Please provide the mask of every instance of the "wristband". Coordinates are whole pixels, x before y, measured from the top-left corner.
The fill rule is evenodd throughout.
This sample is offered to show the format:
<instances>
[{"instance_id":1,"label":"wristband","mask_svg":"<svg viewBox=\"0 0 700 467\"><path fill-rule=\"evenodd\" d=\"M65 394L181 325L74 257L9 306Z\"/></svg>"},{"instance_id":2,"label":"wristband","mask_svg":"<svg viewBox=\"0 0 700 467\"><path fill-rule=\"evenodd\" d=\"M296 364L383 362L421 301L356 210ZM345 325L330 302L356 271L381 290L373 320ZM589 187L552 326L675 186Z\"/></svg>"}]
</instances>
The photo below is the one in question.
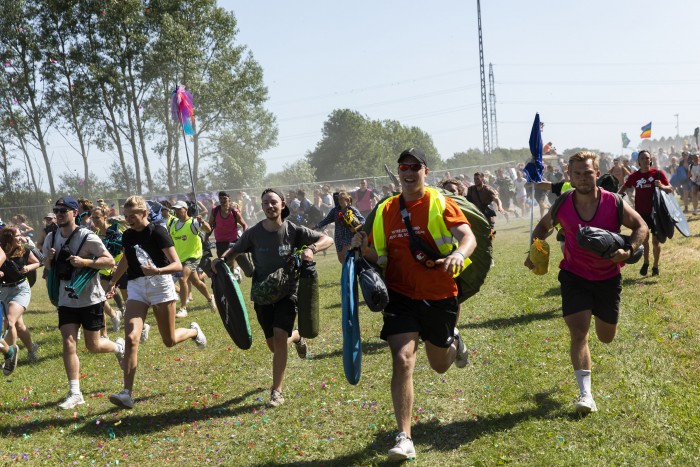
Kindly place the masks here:
<instances>
[{"instance_id":1,"label":"wristband","mask_svg":"<svg viewBox=\"0 0 700 467\"><path fill-rule=\"evenodd\" d=\"M157 275L161 275L161 273L160 268L157 268Z\"/></svg>"},{"instance_id":2,"label":"wristband","mask_svg":"<svg viewBox=\"0 0 700 467\"><path fill-rule=\"evenodd\" d=\"M458 250L454 250L451 254L456 254L454 253L461 255L463 259L466 259L466 257L463 253Z\"/></svg>"},{"instance_id":3,"label":"wristband","mask_svg":"<svg viewBox=\"0 0 700 467\"><path fill-rule=\"evenodd\" d=\"M312 244L306 247L309 249L315 254L317 251L315 244Z\"/></svg>"},{"instance_id":4,"label":"wristband","mask_svg":"<svg viewBox=\"0 0 700 467\"><path fill-rule=\"evenodd\" d=\"M88 267L89 265L89 261L87 259L83 259L83 265L84 267Z\"/></svg>"}]
</instances>

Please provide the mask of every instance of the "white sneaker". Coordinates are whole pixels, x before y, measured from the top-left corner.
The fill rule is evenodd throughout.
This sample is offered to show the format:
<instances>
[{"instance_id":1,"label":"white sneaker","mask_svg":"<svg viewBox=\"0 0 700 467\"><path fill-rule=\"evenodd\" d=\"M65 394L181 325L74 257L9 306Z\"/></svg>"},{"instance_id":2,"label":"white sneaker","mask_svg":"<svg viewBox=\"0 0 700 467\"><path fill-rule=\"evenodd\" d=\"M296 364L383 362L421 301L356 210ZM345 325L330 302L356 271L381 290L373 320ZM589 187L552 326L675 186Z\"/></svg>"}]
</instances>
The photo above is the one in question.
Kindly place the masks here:
<instances>
[{"instance_id":1,"label":"white sneaker","mask_svg":"<svg viewBox=\"0 0 700 467\"><path fill-rule=\"evenodd\" d=\"M396 438L396 443L394 447L388 451L388 456L390 461L400 461L408 459L415 459L416 453L412 440L406 436L406 432L400 432Z\"/></svg>"},{"instance_id":2,"label":"white sneaker","mask_svg":"<svg viewBox=\"0 0 700 467\"><path fill-rule=\"evenodd\" d=\"M115 353L117 359L120 366L123 366L123 362L125 353L125 340L122 338L116 338L115 343L116 349L114 353Z\"/></svg>"},{"instance_id":3,"label":"white sneaker","mask_svg":"<svg viewBox=\"0 0 700 467\"><path fill-rule=\"evenodd\" d=\"M123 315L122 311L119 309L117 309L113 311L115 311L115 316L111 317L112 329L113 332L118 332L120 328L121 320L121 319Z\"/></svg>"},{"instance_id":4,"label":"white sneaker","mask_svg":"<svg viewBox=\"0 0 700 467\"><path fill-rule=\"evenodd\" d=\"M110 402L119 407L130 409L134 408L134 401L130 395L128 390L124 389L120 393L116 394L110 394L109 399Z\"/></svg>"},{"instance_id":5,"label":"white sneaker","mask_svg":"<svg viewBox=\"0 0 700 467\"><path fill-rule=\"evenodd\" d=\"M216 313L218 310L215 302L213 298L214 297L210 297L208 303L210 310L212 313Z\"/></svg>"},{"instance_id":6,"label":"white sneaker","mask_svg":"<svg viewBox=\"0 0 700 467\"><path fill-rule=\"evenodd\" d=\"M241 283L242 279L242 275L240 267L235 267L233 271L233 276L235 280L239 283Z\"/></svg>"},{"instance_id":7,"label":"white sneaker","mask_svg":"<svg viewBox=\"0 0 700 467\"><path fill-rule=\"evenodd\" d=\"M207 342L206 338L200 327L196 322L192 322L190 325L190 329L194 329L197 331L197 335L194 338L198 348L202 349L206 348Z\"/></svg>"},{"instance_id":8,"label":"white sneaker","mask_svg":"<svg viewBox=\"0 0 700 467\"><path fill-rule=\"evenodd\" d=\"M69 393L67 397L64 402L58 404L58 407L65 410L74 408L77 406L85 403L82 393L72 394L74 393Z\"/></svg>"},{"instance_id":9,"label":"white sneaker","mask_svg":"<svg viewBox=\"0 0 700 467\"><path fill-rule=\"evenodd\" d=\"M34 342L31 350L28 350L28 359L30 363L34 363L39 360L38 359L38 353L39 347L40 347L38 343Z\"/></svg>"},{"instance_id":10,"label":"white sneaker","mask_svg":"<svg viewBox=\"0 0 700 467\"><path fill-rule=\"evenodd\" d=\"M186 309L182 308L180 308L178 312L175 314L176 318L183 318L188 316L188 313Z\"/></svg>"},{"instance_id":11,"label":"white sneaker","mask_svg":"<svg viewBox=\"0 0 700 467\"><path fill-rule=\"evenodd\" d=\"M597 411L597 407L592 395L585 393L579 395L576 400L575 411L578 413L585 414Z\"/></svg>"},{"instance_id":12,"label":"white sneaker","mask_svg":"<svg viewBox=\"0 0 700 467\"><path fill-rule=\"evenodd\" d=\"M141 334L140 338L140 342L141 344L145 343L148 339L149 337L150 325L146 323L144 323Z\"/></svg>"},{"instance_id":13,"label":"white sneaker","mask_svg":"<svg viewBox=\"0 0 700 467\"><path fill-rule=\"evenodd\" d=\"M459 368L463 368L469 364L468 355L468 351L463 341L457 328L455 326L454 333L454 337L457 342L457 347L456 358L454 362L455 366Z\"/></svg>"}]
</instances>

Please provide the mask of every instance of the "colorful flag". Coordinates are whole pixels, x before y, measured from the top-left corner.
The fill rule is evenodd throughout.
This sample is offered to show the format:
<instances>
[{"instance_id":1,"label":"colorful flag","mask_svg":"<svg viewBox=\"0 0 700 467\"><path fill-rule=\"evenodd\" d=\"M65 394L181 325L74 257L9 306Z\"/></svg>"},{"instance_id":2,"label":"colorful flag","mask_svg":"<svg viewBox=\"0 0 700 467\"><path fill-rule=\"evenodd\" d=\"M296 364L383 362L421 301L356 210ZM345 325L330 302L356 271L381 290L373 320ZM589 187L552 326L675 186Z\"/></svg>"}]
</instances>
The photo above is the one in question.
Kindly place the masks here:
<instances>
[{"instance_id":1,"label":"colorful flag","mask_svg":"<svg viewBox=\"0 0 700 467\"><path fill-rule=\"evenodd\" d=\"M642 132L640 136L640 138L644 139L647 138L651 138L651 135L652 123L650 122L642 127L641 128Z\"/></svg>"},{"instance_id":2,"label":"colorful flag","mask_svg":"<svg viewBox=\"0 0 700 467\"><path fill-rule=\"evenodd\" d=\"M539 182L543 181L544 167L542 160L543 152L543 146L541 133L542 129L542 125L540 123L539 113L536 113L531 132L529 143L530 151L532 155L532 161L527 164L523 169L525 177L528 182Z\"/></svg>"},{"instance_id":3,"label":"colorful flag","mask_svg":"<svg viewBox=\"0 0 700 467\"><path fill-rule=\"evenodd\" d=\"M630 140L625 132L621 134L622 140L622 146L623 148L627 148L630 142Z\"/></svg>"}]
</instances>

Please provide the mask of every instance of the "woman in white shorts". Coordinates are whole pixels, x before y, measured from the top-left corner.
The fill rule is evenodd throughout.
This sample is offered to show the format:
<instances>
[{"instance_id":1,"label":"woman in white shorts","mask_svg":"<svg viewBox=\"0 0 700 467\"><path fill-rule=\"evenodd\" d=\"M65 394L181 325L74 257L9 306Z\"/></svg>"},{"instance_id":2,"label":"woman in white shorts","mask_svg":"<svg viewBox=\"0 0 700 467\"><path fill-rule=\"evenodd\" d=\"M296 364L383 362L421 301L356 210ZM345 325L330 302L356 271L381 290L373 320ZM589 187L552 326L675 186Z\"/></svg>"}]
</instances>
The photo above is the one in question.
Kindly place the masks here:
<instances>
[{"instance_id":1,"label":"woman in white shorts","mask_svg":"<svg viewBox=\"0 0 700 467\"><path fill-rule=\"evenodd\" d=\"M5 344L1 350L4 355L3 373L6 377L13 372L17 364L19 348L16 343L19 336L28 349L30 361L35 361L38 348L37 344L32 341L30 333L23 320L23 315L29 305L31 297L31 290L26 277L28 273L40 267L40 263L31 251L25 250L20 231L14 227L5 227L0 232L0 246L4 252L6 259L0 267L0 301L4 309L4 316L7 326L7 330L4 338Z\"/></svg>"},{"instance_id":2,"label":"woman in white shorts","mask_svg":"<svg viewBox=\"0 0 700 467\"><path fill-rule=\"evenodd\" d=\"M147 205L143 197L137 196L129 197L124 206L124 215L129 227L122 235L124 254L110 282L109 298L116 293L115 285L126 271L128 280L127 289L128 293L124 321L126 343L124 363L124 390L117 394L111 394L108 399L115 405L125 408L133 408L132 390L137 366L137 353L142 330L148 310L152 305L160 334L165 345L171 347L188 339L193 339L199 348L206 348L206 338L197 323L191 323L189 328L175 328L175 317L177 297L171 275L182 270L182 266L175 251L171 237L164 227L149 222Z\"/></svg>"}]
</instances>

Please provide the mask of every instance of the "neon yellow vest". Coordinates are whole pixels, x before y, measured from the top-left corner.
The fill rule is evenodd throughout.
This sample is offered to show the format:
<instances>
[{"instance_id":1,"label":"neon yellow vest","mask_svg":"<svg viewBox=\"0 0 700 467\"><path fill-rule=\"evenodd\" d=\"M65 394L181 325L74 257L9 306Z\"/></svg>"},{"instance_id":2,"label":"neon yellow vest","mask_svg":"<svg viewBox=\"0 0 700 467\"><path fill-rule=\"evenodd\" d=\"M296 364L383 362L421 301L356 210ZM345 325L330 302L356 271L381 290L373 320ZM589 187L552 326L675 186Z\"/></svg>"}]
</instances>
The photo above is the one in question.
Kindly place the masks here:
<instances>
[{"instance_id":1,"label":"neon yellow vest","mask_svg":"<svg viewBox=\"0 0 700 467\"><path fill-rule=\"evenodd\" d=\"M438 248L441 255L448 255L459 245L446 225L443 216L446 206L446 200L444 195L439 192L434 188L426 187L425 190L429 195L429 208L427 229ZM386 204L401 195L395 195L381 203L377 208L372 228L374 247L380 257L387 257L386 236L384 230L384 222L383 215ZM464 269L472 262L469 258L465 258L464 263ZM458 276L463 270L454 275ZM380 261L381 264L386 262Z\"/></svg>"},{"instance_id":2,"label":"neon yellow vest","mask_svg":"<svg viewBox=\"0 0 700 467\"><path fill-rule=\"evenodd\" d=\"M173 240L176 252L181 261L184 261L190 259L201 259L203 252L201 240L197 234L193 233L191 226L194 218L188 218L180 229L176 229L178 219L176 219L169 225L169 233Z\"/></svg>"}]
</instances>

